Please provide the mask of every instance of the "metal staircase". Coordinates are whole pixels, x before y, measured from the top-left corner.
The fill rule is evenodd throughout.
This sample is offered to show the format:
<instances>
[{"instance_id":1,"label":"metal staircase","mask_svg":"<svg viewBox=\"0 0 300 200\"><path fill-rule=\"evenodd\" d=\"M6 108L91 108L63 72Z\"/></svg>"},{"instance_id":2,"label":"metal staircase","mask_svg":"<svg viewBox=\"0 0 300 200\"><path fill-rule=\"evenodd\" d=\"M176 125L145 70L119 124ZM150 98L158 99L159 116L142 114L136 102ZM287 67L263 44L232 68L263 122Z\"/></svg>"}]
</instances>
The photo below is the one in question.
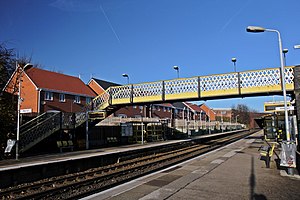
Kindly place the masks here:
<instances>
[{"instance_id":1,"label":"metal staircase","mask_svg":"<svg viewBox=\"0 0 300 200\"><path fill-rule=\"evenodd\" d=\"M19 151L20 153L24 152L32 147L44 139L60 129L61 127L61 112L47 112L42 114L28 122L20 126L20 134L19 147Z\"/></svg>"},{"instance_id":2,"label":"metal staircase","mask_svg":"<svg viewBox=\"0 0 300 200\"><path fill-rule=\"evenodd\" d=\"M20 126L20 130L19 151L21 153L26 151L54 133L60 130L69 129L75 129L87 121L86 112L70 113L63 113L58 111L56 112L47 112L40 115L28 122Z\"/></svg>"}]
</instances>

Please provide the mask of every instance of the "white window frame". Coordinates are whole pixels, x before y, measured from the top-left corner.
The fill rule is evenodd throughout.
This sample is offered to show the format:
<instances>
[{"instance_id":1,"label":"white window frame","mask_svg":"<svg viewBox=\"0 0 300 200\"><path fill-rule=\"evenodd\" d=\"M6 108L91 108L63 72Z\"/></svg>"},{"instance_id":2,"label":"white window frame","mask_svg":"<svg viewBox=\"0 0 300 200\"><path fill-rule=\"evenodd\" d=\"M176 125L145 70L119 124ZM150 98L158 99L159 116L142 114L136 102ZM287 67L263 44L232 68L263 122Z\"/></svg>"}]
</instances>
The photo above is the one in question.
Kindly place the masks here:
<instances>
[{"instance_id":1,"label":"white window frame","mask_svg":"<svg viewBox=\"0 0 300 200\"><path fill-rule=\"evenodd\" d=\"M46 91L44 94L44 100L51 101L53 101L53 93L51 92Z\"/></svg>"},{"instance_id":2,"label":"white window frame","mask_svg":"<svg viewBox=\"0 0 300 200\"><path fill-rule=\"evenodd\" d=\"M76 103L80 104L81 103L80 98L80 96L74 96L74 103Z\"/></svg>"},{"instance_id":3,"label":"white window frame","mask_svg":"<svg viewBox=\"0 0 300 200\"><path fill-rule=\"evenodd\" d=\"M65 96L65 94L61 93L59 95L59 102L65 102L66 101Z\"/></svg>"}]
</instances>

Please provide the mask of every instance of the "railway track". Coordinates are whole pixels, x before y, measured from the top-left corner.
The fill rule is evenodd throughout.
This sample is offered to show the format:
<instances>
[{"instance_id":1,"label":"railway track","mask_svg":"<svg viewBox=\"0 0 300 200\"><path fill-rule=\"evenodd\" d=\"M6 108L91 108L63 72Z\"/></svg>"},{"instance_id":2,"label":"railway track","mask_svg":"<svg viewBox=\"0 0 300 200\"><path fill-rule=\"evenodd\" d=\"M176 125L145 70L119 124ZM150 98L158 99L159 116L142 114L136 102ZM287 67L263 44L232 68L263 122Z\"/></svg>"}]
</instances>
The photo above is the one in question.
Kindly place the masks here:
<instances>
[{"instance_id":1,"label":"railway track","mask_svg":"<svg viewBox=\"0 0 300 200\"><path fill-rule=\"evenodd\" d=\"M191 142L188 146L183 145L176 149L172 149L169 151L163 150L163 152L154 152L146 156L129 159L123 161L121 160L114 164L101 167L95 168L82 172L56 177L19 185L4 189L0 189L0 199L76 199L95 193L136 178L160 169L168 167L183 161L200 155L211 150L218 148L224 145L237 140L253 133L253 131L240 132L240 133L228 136L222 138L205 141L204 143Z\"/></svg>"}]
</instances>

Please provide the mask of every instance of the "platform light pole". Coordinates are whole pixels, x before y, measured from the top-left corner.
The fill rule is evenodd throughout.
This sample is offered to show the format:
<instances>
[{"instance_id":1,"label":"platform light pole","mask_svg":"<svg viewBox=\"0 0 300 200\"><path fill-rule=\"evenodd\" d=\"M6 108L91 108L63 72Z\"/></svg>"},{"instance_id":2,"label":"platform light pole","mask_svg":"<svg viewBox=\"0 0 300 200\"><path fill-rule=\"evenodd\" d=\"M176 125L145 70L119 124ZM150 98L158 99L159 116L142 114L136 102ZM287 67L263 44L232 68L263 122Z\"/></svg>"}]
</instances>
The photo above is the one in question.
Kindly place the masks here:
<instances>
[{"instance_id":1,"label":"platform light pole","mask_svg":"<svg viewBox=\"0 0 300 200\"><path fill-rule=\"evenodd\" d=\"M281 70L281 77L282 87L284 99L284 104L285 120L286 136L288 143L290 140L289 122L288 119L287 103L286 86L285 79L284 66L282 45L281 36L279 31L274 29L267 29L262 27L254 26L248 26L246 30L247 30L247 32L259 33L262 32L273 32L277 33L278 37L279 49L280 56Z\"/></svg>"},{"instance_id":2,"label":"platform light pole","mask_svg":"<svg viewBox=\"0 0 300 200\"><path fill-rule=\"evenodd\" d=\"M19 74L18 81L19 79L18 88L18 94L17 111L17 130L16 147L16 160L20 159L19 158L19 148L20 132L20 109L22 100L21 95L21 79L23 72L24 74L24 70L28 65L32 65L29 63L27 63L23 68L18 64L16 63L18 72L19 70Z\"/></svg>"},{"instance_id":3,"label":"platform light pole","mask_svg":"<svg viewBox=\"0 0 300 200\"><path fill-rule=\"evenodd\" d=\"M283 49L282 54L283 52L284 58L284 66L286 66L286 53L288 53L288 49Z\"/></svg>"},{"instance_id":4,"label":"platform light pole","mask_svg":"<svg viewBox=\"0 0 300 200\"><path fill-rule=\"evenodd\" d=\"M129 75L125 73L122 74L123 77L127 78L127 83L129 86L130 81L129 83Z\"/></svg>"},{"instance_id":5,"label":"platform light pole","mask_svg":"<svg viewBox=\"0 0 300 200\"><path fill-rule=\"evenodd\" d=\"M175 68L173 69L177 71L177 78L179 78L179 67L177 66L172 67Z\"/></svg>"},{"instance_id":6,"label":"platform light pole","mask_svg":"<svg viewBox=\"0 0 300 200\"><path fill-rule=\"evenodd\" d=\"M208 115L209 113L209 134L211 134L211 124L210 113L210 109Z\"/></svg>"},{"instance_id":7,"label":"platform light pole","mask_svg":"<svg viewBox=\"0 0 300 200\"><path fill-rule=\"evenodd\" d=\"M236 119L235 122L236 120L235 125L235 130L237 130L237 117L240 115L236 115L235 118Z\"/></svg>"},{"instance_id":8,"label":"platform light pole","mask_svg":"<svg viewBox=\"0 0 300 200\"><path fill-rule=\"evenodd\" d=\"M202 131L202 110L200 110L200 125Z\"/></svg>"},{"instance_id":9,"label":"platform light pole","mask_svg":"<svg viewBox=\"0 0 300 200\"><path fill-rule=\"evenodd\" d=\"M234 72L236 72L236 63L237 59L234 57L230 60L233 62L234 68Z\"/></svg>"},{"instance_id":10,"label":"platform light pole","mask_svg":"<svg viewBox=\"0 0 300 200\"><path fill-rule=\"evenodd\" d=\"M286 141L282 141L282 154L280 166L286 166L287 168L287 173L291 175L293 175L293 166L296 167L296 161L295 157L296 153L295 145L294 141L291 141L291 137L289 127L288 113L287 106L286 84L285 78L284 65L282 45L281 36L279 31L274 29L267 29L262 27L252 26L248 26L246 30L249 32L259 33L260 32L274 32L278 34L279 51L281 67L281 80L284 99L284 105L285 121L286 137ZM292 161L292 165L291 164Z\"/></svg>"}]
</instances>

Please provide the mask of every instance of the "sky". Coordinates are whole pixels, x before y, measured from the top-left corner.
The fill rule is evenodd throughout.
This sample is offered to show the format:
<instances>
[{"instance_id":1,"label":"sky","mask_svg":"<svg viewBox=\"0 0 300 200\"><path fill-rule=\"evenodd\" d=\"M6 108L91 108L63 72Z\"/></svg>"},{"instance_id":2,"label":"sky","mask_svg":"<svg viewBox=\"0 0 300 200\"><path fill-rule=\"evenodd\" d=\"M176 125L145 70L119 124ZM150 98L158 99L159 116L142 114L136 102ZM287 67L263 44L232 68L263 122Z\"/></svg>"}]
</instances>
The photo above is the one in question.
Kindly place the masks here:
<instances>
[{"instance_id":1,"label":"sky","mask_svg":"<svg viewBox=\"0 0 300 200\"><path fill-rule=\"evenodd\" d=\"M91 77L127 85L127 80L122 76L123 72L129 75L130 83L136 83L156 81L177 78L177 73L173 68L176 64L179 68L179 74L180 78L235 72L231 58L237 58L236 67L237 71L243 71L279 67L280 63L278 40L277 34L269 32L255 34L246 32L246 27L252 25L279 30L281 34L283 47L289 50L286 56L286 65L296 65L300 63L300 49L293 49L294 45L300 44L300 0L294 0L225 0L79 0L0 0L0 42L17 51L20 57L32 57L32 63L38 64L44 69L80 77L86 84ZM221 100L199 101L194 103L204 103L213 108L229 108L238 104L245 104L250 108L262 112L264 101L283 100L281 96L264 97L240 98Z\"/></svg>"}]
</instances>

